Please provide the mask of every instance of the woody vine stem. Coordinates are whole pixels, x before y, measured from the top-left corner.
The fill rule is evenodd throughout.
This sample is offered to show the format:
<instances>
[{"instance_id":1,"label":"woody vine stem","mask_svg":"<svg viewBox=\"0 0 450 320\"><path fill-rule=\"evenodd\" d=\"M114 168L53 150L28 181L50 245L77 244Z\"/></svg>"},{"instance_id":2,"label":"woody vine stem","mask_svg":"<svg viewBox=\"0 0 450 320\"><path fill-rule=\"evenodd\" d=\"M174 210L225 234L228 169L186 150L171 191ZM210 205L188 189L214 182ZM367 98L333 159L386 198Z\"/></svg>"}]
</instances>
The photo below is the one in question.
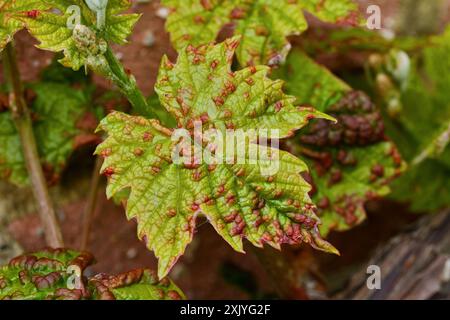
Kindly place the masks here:
<instances>
[{"instance_id":1,"label":"woody vine stem","mask_svg":"<svg viewBox=\"0 0 450 320\"><path fill-rule=\"evenodd\" d=\"M3 57L5 78L10 88L10 104L11 112L19 134L23 151L24 158L34 196L37 202L40 218L43 225L47 245L55 248L64 247L62 235L52 202L50 197L41 165L38 153L29 110L25 101L23 87L18 67L14 45L10 42L3 51Z\"/></svg>"}]
</instances>

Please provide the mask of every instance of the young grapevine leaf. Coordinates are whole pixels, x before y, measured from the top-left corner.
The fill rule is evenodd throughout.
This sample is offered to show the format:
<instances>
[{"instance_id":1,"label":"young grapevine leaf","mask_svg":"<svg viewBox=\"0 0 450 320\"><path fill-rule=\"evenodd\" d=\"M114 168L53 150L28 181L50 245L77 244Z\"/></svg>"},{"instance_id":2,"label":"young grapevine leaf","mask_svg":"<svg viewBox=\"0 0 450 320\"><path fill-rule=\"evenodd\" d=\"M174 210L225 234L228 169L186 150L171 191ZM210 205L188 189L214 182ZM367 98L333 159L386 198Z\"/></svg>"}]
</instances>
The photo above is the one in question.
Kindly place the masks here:
<instances>
[{"instance_id":1,"label":"young grapevine leaf","mask_svg":"<svg viewBox=\"0 0 450 320\"><path fill-rule=\"evenodd\" d=\"M93 294L92 298L98 300L176 300L185 299L184 295L178 287L168 278L163 278L160 282L155 271L148 269L137 269L132 271L113 276L102 274L97 275L89 279L89 285Z\"/></svg>"},{"instance_id":2,"label":"young grapevine leaf","mask_svg":"<svg viewBox=\"0 0 450 320\"><path fill-rule=\"evenodd\" d=\"M23 22L17 19L17 15L25 15L32 16L35 14L34 10L45 10L49 6L42 1L38 0L0 0L0 52L13 38L14 34L18 31L23 28Z\"/></svg>"},{"instance_id":3,"label":"young grapevine leaf","mask_svg":"<svg viewBox=\"0 0 450 320\"><path fill-rule=\"evenodd\" d=\"M346 84L299 51L291 53L285 66L276 72L275 76L285 79L287 92L296 96L299 102L312 105L318 109L335 117L339 121L335 124L319 119L301 131L299 136L289 141L287 145L288 149L297 154L306 156L306 161L311 170L313 188L311 195L318 207L318 213L323 223L320 229L322 234L326 234L331 230L345 230L354 226L365 219L364 205L367 200L388 194L390 190L388 183L403 170L403 164L394 145L385 138L383 122L377 109L364 93L353 90Z\"/></svg>"},{"instance_id":4,"label":"young grapevine leaf","mask_svg":"<svg viewBox=\"0 0 450 320\"><path fill-rule=\"evenodd\" d=\"M126 43L126 39L131 32L134 25L141 16L138 14L122 14L120 13L130 8L131 0L112 0L108 1L105 17L105 26L101 29L97 28L97 12L91 11L83 0L44 0L54 10L40 11L35 15L31 16L27 15L22 15L21 20L25 22L27 28L32 35L40 41L39 48L56 52L64 51L64 57L60 62L65 66L78 70L81 66L89 64L100 67L102 64L102 56L106 50L106 42L110 41L120 44ZM79 24L74 23L77 13L70 9L74 6L80 7L80 19Z\"/></svg>"},{"instance_id":5,"label":"young grapevine leaf","mask_svg":"<svg viewBox=\"0 0 450 320\"><path fill-rule=\"evenodd\" d=\"M84 273L85 269L93 263L94 258L89 252L79 252L67 249L53 249L49 248L41 251L22 255L12 259L9 264L0 268L0 300L96 300L176 300L185 298L183 294L167 277L158 282L156 273L148 269L138 269L114 276L103 274L96 275L86 281Z\"/></svg>"},{"instance_id":6,"label":"young grapevine leaf","mask_svg":"<svg viewBox=\"0 0 450 320\"><path fill-rule=\"evenodd\" d=\"M50 82L40 82L29 86L29 90L35 93L36 97L31 105L33 128L42 165L47 173L53 175L46 178L52 181L62 169L66 161L72 152L77 146L98 139L91 132L87 132L81 127L77 126L77 121L83 117L91 100L88 86L77 90L69 85ZM10 112L5 111L0 113L0 151L0 175L13 183L20 185L27 184L28 176L23 156L20 138Z\"/></svg>"},{"instance_id":7,"label":"young grapevine leaf","mask_svg":"<svg viewBox=\"0 0 450 320\"><path fill-rule=\"evenodd\" d=\"M265 243L277 248L283 243L297 243L306 242L325 251L336 252L332 246L320 238L317 227L319 221L315 215L315 208L308 195L311 186L299 175L308 169L302 161L284 151L279 151L279 160L270 160L272 155L280 150L261 146L261 150L270 157L266 160L251 161L248 150L254 143L247 139L233 148L243 147L246 151L241 161L219 162L207 162L189 158L187 163L174 163L172 153L179 138L173 136L174 131L163 126L157 121L115 112L107 116L101 123L99 128L107 132L108 138L97 148L97 153L105 157L102 172L109 177L107 196L111 197L125 189L131 189L125 210L129 219L134 218L138 221L138 237L143 239L159 259L159 277L165 276L192 240L198 214L205 215L215 229L235 250L243 252L242 238L246 238L254 245L260 247ZM267 78L267 68L262 66L250 67L235 72L231 71L232 58L238 43L237 39L229 39L219 45L189 46L179 52L177 63L173 65L165 56L162 61L155 89L164 108L176 118L179 128L186 130L190 135L194 134L195 122L199 123L202 129L214 128L223 136L227 129L258 130L259 136L267 136L264 130L279 129L281 139L289 135L315 117L330 118L310 108L300 108L293 105L293 98L284 94L281 89L282 83ZM262 174L263 168L275 161L280 169L268 177ZM204 135L198 145L214 144L211 150L219 147Z\"/></svg>"},{"instance_id":8,"label":"young grapevine leaf","mask_svg":"<svg viewBox=\"0 0 450 320\"><path fill-rule=\"evenodd\" d=\"M89 293L81 280L77 282L78 288L69 289L69 283L75 284L75 281L70 281L71 273L69 267L81 272L92 263L93 259L92 255L86 252L80 253L71 250L59 249L47 249L42 251L29 254L25 254L12 259L7 266L0 267L0 300L14 300L18 299L23 300L66 299L72 298L76 299L89 298Z\"/></svg>"},{"instance_id":9,"label":"young grapevine leaf","mask_svg":"<svg viewBox=\"0 0 450 320\"><path fill-rule=\"evenodd\" d=\"M450 205L449 179L450 175L450 97L448 89L450 85L450 63L448 58L450 54L450 27L443 35L432 38L428 47L413 57L409 75L403 88L395 77L395 70L401 68L400 64L394 68L382 67L377 73L377 82L381 96L385 100L387 112L385 119L389 135L396 141L402 154L410 164L408 171L393 184L393 198L398 200L411 202L411 209L415 211L433 211ZM396 106L396 112L392 113L392 106ZM385 59L392 58L390 54Z\"/></svg>"},{"instance_id":10,"label":"young grapevine leaf","mask_svg":"<svg viewBox=\"0 0 450 320\"><path fill-rule=\"evenodd\" d=\"M284 59L290 47L286 37L299 34L307 29L307 23L303 13L304 9L325 22L345 22L354 24L358 21L357 6L352 0L188 0L163 0L163 4L170 8L172 12L168 18L166 28L171 34L171 40L176 48L180 49L189 44L196 46L214 41L219 32L226 24L230 23L234 24L234 34L242 36L242 42L237 51L237 57L241 65L275 64Z\"/></svg>"},{"instance_id":11,"label":"young grapevine leaf","mask_svg":"<svg viewBox=\"0 0 450 320\"><path fill-rule=\"evenodd\" d=\"M163 125L169 128L175 128L177 124L176 120L175 119L171 114L166 112L165 108L161 105L159 98L157 94L154 94L149 97L148 96L147 102L149 106L158 116L158 117Z\"/></svg>"}]
</instances>

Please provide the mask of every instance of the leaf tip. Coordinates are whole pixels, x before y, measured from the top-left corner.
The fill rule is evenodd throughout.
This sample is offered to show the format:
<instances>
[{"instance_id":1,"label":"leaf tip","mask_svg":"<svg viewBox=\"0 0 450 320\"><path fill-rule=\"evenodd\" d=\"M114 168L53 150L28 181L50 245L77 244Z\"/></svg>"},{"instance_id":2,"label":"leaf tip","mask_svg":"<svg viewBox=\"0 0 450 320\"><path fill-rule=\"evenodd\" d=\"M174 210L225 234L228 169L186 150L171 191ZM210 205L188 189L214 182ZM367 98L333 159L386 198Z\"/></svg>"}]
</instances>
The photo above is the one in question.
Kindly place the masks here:
<instances>
[{"instance_id":1,"label":"leaf tip","mask_svg":"<svg viewBox=\"0 0 450 320\"><path fill-rule=\"evenodd\" d=\"M327 241L323 239L320 235L318 231L317 231L313 233L312 232L311 246L316 249L325 252L339 256L340 256L340 251Z\"/></svg>"}]
</instances>

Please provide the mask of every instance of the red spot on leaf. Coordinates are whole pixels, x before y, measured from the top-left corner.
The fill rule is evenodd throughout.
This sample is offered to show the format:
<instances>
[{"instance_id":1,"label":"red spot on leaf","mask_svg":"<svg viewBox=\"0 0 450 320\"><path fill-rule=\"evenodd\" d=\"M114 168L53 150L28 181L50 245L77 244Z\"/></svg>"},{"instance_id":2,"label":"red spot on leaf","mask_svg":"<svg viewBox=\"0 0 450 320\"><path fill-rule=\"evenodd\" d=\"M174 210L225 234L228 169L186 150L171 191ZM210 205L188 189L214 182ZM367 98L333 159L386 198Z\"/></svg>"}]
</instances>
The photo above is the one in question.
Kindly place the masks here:
<instances>
[{"instance_id":1,"label":"red spot on leaf","mask_svg":"<svg viewBox=\"0 0 450 320\"><path fill-rule=\"evenodd\" d=\"M200 0L201 5L202 5L205 10L209 10L213 9L213 5L211 4L210 0Z\"/></svg>"},{"instance_id":2,"label":"red spot on leaf","mask_svg":"<svg viewBox=\"0 0 450 320\"><path fill-rule=\"evenodd\" d=\"M143 140L144 142L148 142L152 140L153 138L153 134L152 136L151 132L148 132L148 131L144 133L143 136Z\"/></svg>"},{"instance_id":3,"label":"red spot on leaf","mask_svg":"<svg viewBox=\"0 0 450 320\"><path fill-rule=\"evenodd\" d=\"M195 212L196 211L199 209L199 205L195 202L191 204L191 210Z\"/></svg>"},{"instance_id":4,"label":"red spot on leaf","mask_svg":"<svg viewBox=\"0 0 450 320\"><path fill-rule=\"evenodd\" d=\"M221 97L217 97L213 98L213 100L216 106L222 106L224 103L224 99Z\"/></svg>"},{"instance_id":5,"label":"red spot on leaf","mask_svg":"<svg viewBox=\"0 0 450 320\"><path fill-rule=\"evenodd\" d=\"M215 60L212 61L210 66L211 66L212 69L214 69L218 66L219 62L216 58Z\"/></svg>"},{"instance_id":6,"label":"red spot on leaf","mask_svg":"<svg viewBox=\"0 0 450 320\"><path fill-rule=\"evenodd\" d=\"M194 22L197 24L203 24L205 21L204 17L200 15L196 15L194 18Z\"/></svg>"},{"instance_id":7,"label":"red spot on leaf","mask_svg":"<svg viewBox=\"0 0 450 320\"><path fill-rule=\"evenodd\" d=\"M282 109L283 105L283 102L282 101L278 101L275 103L275 107L274 107L276 112L278 112Z\"/></svg>"},{"instance_id":8,"label":"red spot on leaf","mask_svg":"<svg viewBox=\"0 0 450 320\"><path fill-rule=\"evenodd\" d=\"M241 19L245 18L246 14L246 10L242 8L236 7L231 11L230 16L231 19Z\"/></svg>"},{"instance_id":9,"label":"red spot on leaf","mask_svg":"<svg viewBox=\"0 0 450 320\"><path fill-rule=\"evenodd\" d=\"M110 167L107 167L103 172L104 175L108 177L111 177L115 172L114 168Z\"/></svg>"},{"instance_id":10,"label":"red spot on leaf","mask_svg":"<svg viewBox=\"0 0 450 320\"><path fill-rule=\"evenodd\" d=\"M40 12L38 11L40 10L30 10L32 11L27 11L26 13L27 17L34 19L36 19L38 16Z\"/></svg>"}]
</instances>

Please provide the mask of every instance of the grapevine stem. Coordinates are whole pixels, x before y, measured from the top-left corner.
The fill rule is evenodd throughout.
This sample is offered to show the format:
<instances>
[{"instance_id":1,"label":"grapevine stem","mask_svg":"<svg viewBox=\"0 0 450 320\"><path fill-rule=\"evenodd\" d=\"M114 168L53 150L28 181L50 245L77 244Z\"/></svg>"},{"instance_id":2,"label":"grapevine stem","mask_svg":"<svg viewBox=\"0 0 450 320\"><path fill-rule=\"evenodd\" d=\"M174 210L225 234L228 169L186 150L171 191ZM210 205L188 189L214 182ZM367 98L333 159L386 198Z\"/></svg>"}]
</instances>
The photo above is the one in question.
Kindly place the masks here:
<instances>
[{"instance_id":1,"label":"grapevine stem","mask_svg":"<svg viewBox=\"0 0 450 320\"><path fill-rule=\"evenodd\" d=\"M31 183L34 196L38 204L38 209L43 226L47 245L55 248L64 247L64 245L61 231L47 187L43 171L41 166L29 111L25 101L23 88L17 63L15 51L13 44L9 43L3 51L3 56L5 77L11 90L10 99L11 112L17 128L20 138L25 162Z\"/></svg>"},{"instance_id":2,"label":"grapevine stem","mask_svg":"<svg viewBox=\"0 0 450 320\"><path fill-rule=\"evenodd\" d=\"M86 250L88 246L90 229L95 211L96 207L98 193L100 181L100 176L99 172L100 172L103 161L102 157L97 156L96 158L95 165L93 170L91 183L89 191L88 202L84 211L83 216L83 225L81 241L81 250Z\"/></svg>"},{"instance_id":3,"label":"grapevine stem","mask_svg":"<svg viewBox=\"0 0 450 320\"><path fill-rule=\"evenodd\" d=\"M146 99L140 90L137 86L136 82L133 76L127 74L122 65L117 58L109 46L104 55L108 63L111 72L110 77L114 84L116 84L122 92L127 98L130 102L132 106L138 114L152 118L159 119L158 115L152 111L148 104Z\"/></svg>"}]
</instances>

